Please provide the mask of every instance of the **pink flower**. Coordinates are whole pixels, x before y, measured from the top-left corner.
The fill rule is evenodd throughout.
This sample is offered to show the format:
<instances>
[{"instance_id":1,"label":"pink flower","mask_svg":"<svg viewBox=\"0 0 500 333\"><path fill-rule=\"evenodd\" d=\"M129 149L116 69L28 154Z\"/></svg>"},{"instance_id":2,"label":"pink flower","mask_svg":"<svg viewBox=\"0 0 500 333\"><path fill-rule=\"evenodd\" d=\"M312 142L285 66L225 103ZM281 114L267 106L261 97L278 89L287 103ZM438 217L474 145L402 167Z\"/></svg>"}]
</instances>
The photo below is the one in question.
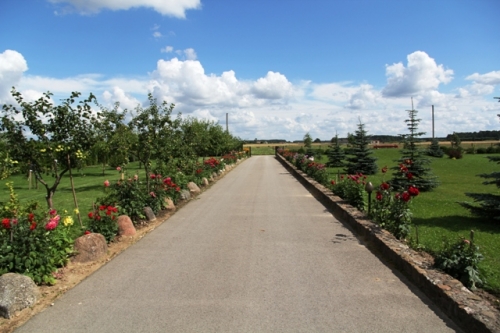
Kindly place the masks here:
<instances>
[{"instance_id":1,"label":"pink flower","mask_svg":"<svg viewBox=\"0 0 500 333\"><path fill-rule=\"evenodd\" d=\"M51 219L47 224L46 223L45 229L49 231L52 230L54 230L57 226L57 222Z\"/></svg>"},{"instance_id":2,"label":"pink flower","mask_svg":"<svg viewBox=\"0 0 500 333\"><path fill-rule=\"evenodd\" d=\"M133 178L135 182L136 181L138 180L138 176L136 173Z\"/></svg>"},{"instance_id":3,"label":"pink flower","mask_svg":"<svg viewBox=\"0 0 500 333\"><path fill-rule=\"evenodd\" d=\"M119 165L116 169L117 171L121 171L122 170L120 166Z\"/></svg>"},{"instance_id":4,"label":"pink flower","mask_svg":"<svg viewBox=\"0 0 500 333\"><path fill-rule=\"evenodd\" d=\"M104 186L107 187L111 186L110 185L110 182L107 180L104 181Z\"/></svg>"},{"instance_id":5,"label":"pink flower","mask_svg":"<svg viewBox=\"0 0 500 333\"><path fill-rule=\"evenodd\" d=\"M151 191L150 194L151 197L156 198L156 196L155 192Z\"/></svg>"},{"instance_id":6,"label":"pink flower","mask_svg":"<svg viewBox=\"0 0 500 333\"><path fill-rule=\"evenodd\" d=\"M155 174L151 174L150 177L151 179L155 179L156 177L156 175Z\"/></svg>"}]
</instances>

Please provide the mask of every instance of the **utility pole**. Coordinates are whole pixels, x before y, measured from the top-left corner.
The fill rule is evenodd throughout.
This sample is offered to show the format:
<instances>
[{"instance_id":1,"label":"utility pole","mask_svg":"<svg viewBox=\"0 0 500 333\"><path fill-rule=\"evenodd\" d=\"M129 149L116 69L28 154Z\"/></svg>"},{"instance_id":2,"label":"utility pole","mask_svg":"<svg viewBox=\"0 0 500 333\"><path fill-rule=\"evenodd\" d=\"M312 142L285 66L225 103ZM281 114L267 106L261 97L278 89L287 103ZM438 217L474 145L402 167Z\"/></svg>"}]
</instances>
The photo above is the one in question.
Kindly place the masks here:
<instances>
[{"instance_id":1,"label":"utility pole","mask_svg":"<svg viewBox=\"0 0 500 333\"><path fill-rule=\"evenodd\" d=\"M494 97L494 99L498 99L500 103L500 97ZM498 114L497 115L500 119L500 114Z\"/></svg>"},{"instance_id":2,"label":"utility pole","mask_svg":"<svg viewBox=\"0 0 500 333\"><path fill-rule=\"evenodd\" d=\"M432 136L433 140L435 137L435 133L434 129L435 131L434 115L434 105L432 105Z\"/></svg>"},{"instance_id":3,"label":"utility pole","mask_svg":"<svg viewBox=\"0 0 500 333\"><path fill-rule=\"evenodd\" d=\"M228 134L228 113L226 113L226 131Z\"/></svg>"}]
</instances>

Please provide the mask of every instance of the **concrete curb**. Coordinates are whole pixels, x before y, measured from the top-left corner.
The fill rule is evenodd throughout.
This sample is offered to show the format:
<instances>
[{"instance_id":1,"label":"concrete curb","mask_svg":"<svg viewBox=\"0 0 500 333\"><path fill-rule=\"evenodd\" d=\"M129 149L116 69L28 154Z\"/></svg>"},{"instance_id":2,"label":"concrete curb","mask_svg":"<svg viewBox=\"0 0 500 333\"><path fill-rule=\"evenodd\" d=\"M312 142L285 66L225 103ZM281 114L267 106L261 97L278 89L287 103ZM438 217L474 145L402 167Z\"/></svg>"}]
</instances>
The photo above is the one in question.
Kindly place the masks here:
<instances>
[{"instance_id":1,"label":"concrete curb","mask_svg":"<svg viewBox=\"0 0 500 333\"><path fill-rule=\"evenodd\" d=\"M413 250L403 243L397 240L394 236L371 221L362 213L335 195L328 189L312 179L288 162L284 157L277 155L277 160L308 189L308 191L336 216L339 220L346 224L373 249L389 261L414 284L426 294L438 307L458 325L467 332L500 332L500 312L479 296L474 294L459 281L446 274L432 268L432 262L418 252Z\"/></svg>"}]
</instances>

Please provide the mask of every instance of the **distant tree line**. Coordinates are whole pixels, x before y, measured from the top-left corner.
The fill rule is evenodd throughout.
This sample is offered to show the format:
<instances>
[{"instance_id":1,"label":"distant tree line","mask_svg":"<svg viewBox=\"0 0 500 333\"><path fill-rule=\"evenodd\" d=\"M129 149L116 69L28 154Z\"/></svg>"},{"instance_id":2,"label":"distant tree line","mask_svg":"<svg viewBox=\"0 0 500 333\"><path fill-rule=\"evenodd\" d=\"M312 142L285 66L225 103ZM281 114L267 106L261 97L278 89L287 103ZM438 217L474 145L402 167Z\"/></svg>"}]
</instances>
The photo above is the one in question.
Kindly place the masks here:
<instances>
[{"instance_id":1,"label":"distant tree line","mask_svg":"<svg viewBox=\"0 0 500 333\"><path fill-rule=\"evenodd\" d=\"M453 139L453 135L456 134L463 141L479 141L496 140L500 140L500 131L496 130L490 130L490 131L468 132L456 132L452 134L448 134L446 138L449 141Z\"/></svg>"}]
</instances>

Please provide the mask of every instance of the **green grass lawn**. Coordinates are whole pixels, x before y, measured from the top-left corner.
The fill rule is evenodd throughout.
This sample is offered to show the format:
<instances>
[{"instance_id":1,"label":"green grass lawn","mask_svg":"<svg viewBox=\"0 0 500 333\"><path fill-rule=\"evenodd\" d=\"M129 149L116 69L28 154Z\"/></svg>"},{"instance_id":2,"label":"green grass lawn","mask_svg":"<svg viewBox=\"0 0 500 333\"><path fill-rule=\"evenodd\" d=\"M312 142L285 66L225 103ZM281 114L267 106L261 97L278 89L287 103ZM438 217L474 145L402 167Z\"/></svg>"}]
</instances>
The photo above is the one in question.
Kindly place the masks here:
<instances>
[{"instance_id":1,"label":"green grass lawn","mask_svg":"<svg viewBox=\"0 0 500 333\"><path fill-rule=\"evenodd\" d=\"M419 241L428 251L433 252L441 249L443 236L453 240L463 237L469 238L471 229L475 231L475 241L485 258L480 265L480 269L486 280L486 289L500 294L500 223L489 222L473 216L464 208L456 202L472 200L465 195L466 192L477 193L496 193L500 192L494 185L482 185L483 179L476 175L483 173L489 173L499 170L499 165L489 161L484 154L466 155L461 159L453 160L446 157L440 158L431 158L431 167L435 175L439 178L440 186L430 192L422 193L412 201L413 223L418 227ZM374 151L374 156L378 158L377 163L380 169L385 166L392 167L396 166L400 153L398 149L380 149ZM383 173L376 174L367 179L377 186L383 181ZM331 168L330 172L333 178L339 170ZM385 176L386 181L391 178L391 169ZM415 228L413 228L411 236L415 237ZM321 162L326 162L327 158L323 157Z\"/></svg>"}]
</instances>

